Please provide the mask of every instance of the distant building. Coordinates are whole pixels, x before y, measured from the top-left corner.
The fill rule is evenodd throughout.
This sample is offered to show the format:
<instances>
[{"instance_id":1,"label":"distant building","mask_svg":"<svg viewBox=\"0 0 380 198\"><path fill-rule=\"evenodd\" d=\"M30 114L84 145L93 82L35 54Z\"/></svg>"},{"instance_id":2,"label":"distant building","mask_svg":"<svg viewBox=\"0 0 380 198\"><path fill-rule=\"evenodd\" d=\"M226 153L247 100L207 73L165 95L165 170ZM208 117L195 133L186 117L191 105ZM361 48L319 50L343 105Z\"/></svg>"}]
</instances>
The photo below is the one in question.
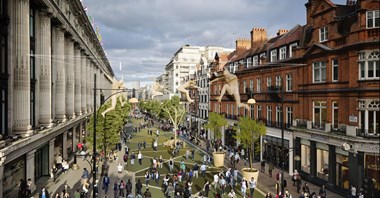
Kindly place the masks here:
<instances>
[{"instance_id":1,"label":"distant building","mask_svg":"<svg viewBox=\"0 0 380 198\"><path fill-rule=\"evenodd\" d=\"M128 88L132 89L137 89L135 90L140 89L140 81L132 81L131 83L130 81L131 87Z\"/></svg>"}]
</instances>

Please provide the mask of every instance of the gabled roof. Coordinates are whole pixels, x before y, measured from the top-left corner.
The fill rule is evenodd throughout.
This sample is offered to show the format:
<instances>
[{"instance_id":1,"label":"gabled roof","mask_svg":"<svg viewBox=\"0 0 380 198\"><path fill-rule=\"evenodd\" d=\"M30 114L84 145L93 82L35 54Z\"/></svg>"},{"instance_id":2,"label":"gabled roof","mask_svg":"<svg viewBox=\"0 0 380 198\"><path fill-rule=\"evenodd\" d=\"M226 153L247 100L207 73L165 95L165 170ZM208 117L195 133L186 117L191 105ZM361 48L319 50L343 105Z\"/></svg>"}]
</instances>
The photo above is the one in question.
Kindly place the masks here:
<instances>
[{"instance_id":1,"label":"gabled roof","mask_svg":"<svg viewBox=\"0 0 380 198\"><path fill-rule=\"evenodd\" d=\"M331 51L332 49L322 44L318 43L316 44L314 44L307 50L306 51L304 54L304 56L311 54L312 52L318 49L322 50L323 51Z\"/></svg>"},{"instance_id":2,"label":"gabled roof","mask_svg":"<svg viewBox=\"0 0 380 198\"><path fill-rule=\"evenodd\" d=\"M288 32L284 34L273 43L272 48L276 48L286 44L294 43L293 42L301 40L302 34L303 34L303 30L305 26L297 25L294 27Z\"/></svg>"}]
</instances>

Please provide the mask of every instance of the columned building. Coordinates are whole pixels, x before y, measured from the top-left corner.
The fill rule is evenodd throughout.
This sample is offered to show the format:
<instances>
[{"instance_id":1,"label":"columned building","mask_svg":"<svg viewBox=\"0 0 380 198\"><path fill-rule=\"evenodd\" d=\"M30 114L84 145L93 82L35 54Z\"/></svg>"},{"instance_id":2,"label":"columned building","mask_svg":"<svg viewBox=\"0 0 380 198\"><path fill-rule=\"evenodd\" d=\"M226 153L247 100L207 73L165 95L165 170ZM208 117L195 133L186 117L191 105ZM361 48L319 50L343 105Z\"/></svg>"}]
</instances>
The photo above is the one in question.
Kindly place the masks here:
<instances>
[{"instance_id":1,"label":"columned building","mask_svg":"<svg viewBox=\"0 0 380 198\"><path fill-rule=\"evenodd\" d=\"M19 188L17 185L21 179L27 180L29 178L35 183L44 177L50 177L50 170L55 161L55 157L59 155L70 162L77 143L85 141L88 116L93 113L94 74L97 73L97 87L111 89L113 72L91 24L79 0L0 0L0 178L0 197L9 197L16 196ZM97 91L96 105L100 104L100 90ZM111 91L104 91L107 98Z\"/></svg>"}]
</instances>

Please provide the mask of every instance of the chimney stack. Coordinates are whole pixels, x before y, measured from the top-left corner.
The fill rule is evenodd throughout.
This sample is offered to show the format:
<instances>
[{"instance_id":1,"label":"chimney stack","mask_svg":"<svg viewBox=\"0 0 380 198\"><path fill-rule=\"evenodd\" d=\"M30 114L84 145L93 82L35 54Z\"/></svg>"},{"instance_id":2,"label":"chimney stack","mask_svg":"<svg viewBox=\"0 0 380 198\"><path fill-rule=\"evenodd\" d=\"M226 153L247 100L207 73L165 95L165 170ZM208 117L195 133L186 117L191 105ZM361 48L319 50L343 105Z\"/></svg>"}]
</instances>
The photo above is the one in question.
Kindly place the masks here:
<instances>
[{"instance_id":1,"label":"chimney stack","mask_svg":"<svg viewBox=\"0 0 380 198\"><path fill-rule=\"evenodd\" d=\"M251 35L251 47L254 47L255 43L256 45L263 42L267 40L267 30L264 28L253 28L251 32L250 31Z\"/></svg>"},{"instance_id":2,"label":"chimney stack","mask_svg":"<svg viewBox=\"0 0 380 198\"><path fill-rule=\"evenodd\" d=\"M288 30L284 29L279 29L277 33L277 37L278 36L282 35L288 32Z\"/></svg>"},{"instance_id":3,"label":"chimney stack","mask_svg":"<svg viewBox=\"0 0 380 198\"><path fill-rule=\"evenodd\" d=\"M245 38L238 38L236 41L236 50L243 49L249 49L251 44L250 40Z\"/></svg>"}]
</instances>

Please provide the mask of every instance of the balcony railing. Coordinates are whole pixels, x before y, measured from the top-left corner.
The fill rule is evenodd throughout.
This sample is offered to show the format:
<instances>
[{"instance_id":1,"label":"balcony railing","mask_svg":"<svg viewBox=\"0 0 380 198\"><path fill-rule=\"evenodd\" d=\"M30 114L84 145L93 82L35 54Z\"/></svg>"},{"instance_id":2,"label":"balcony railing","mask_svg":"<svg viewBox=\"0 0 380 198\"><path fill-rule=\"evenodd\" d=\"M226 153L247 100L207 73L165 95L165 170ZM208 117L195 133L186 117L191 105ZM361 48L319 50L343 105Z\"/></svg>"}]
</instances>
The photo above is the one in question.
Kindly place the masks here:
<instances>
[{"instance_id":1,"label":"balcony railing","mask_svg":"<svg viewBox=\"0 0 380 198\"><path fill-rule=\"evenodd\" d=\"M325 130L325 124L323 121L322 123L316 122L312 122L312 129L323 130Z\"/></svg>"},{"instance_id":2,"label":"balcony railing","mask_svg":"<svg viewBox=\"0 0 380 198\"><path fill-rule=\"evenodd\" d=\"M356 133L358 134L356 135L360 137L371 138L380 138L380 131L378 128L376 131L372 129L369 129L367 130L363 128L357 128Z\"/></svg>"},{"instance_id":3,"label":"balcony railing","mask_svg":"<svg viewBox=\"0 0 380 198\"><path fill-rule=\"evenodd\" d=\"M336 133L346 134L346 126L344 125L336 125L331 127L331 132Z\"/></svg>"},{"instance_id":4,"label":"balcony railing","mask_svg":"<svg viewBox=\"0 0 380 198\"><path fill-rule=\"evenodd\" d=\"M307 120L296 120L296 126L302 128L307 128Z\"/></svg>"}]
</instances>

